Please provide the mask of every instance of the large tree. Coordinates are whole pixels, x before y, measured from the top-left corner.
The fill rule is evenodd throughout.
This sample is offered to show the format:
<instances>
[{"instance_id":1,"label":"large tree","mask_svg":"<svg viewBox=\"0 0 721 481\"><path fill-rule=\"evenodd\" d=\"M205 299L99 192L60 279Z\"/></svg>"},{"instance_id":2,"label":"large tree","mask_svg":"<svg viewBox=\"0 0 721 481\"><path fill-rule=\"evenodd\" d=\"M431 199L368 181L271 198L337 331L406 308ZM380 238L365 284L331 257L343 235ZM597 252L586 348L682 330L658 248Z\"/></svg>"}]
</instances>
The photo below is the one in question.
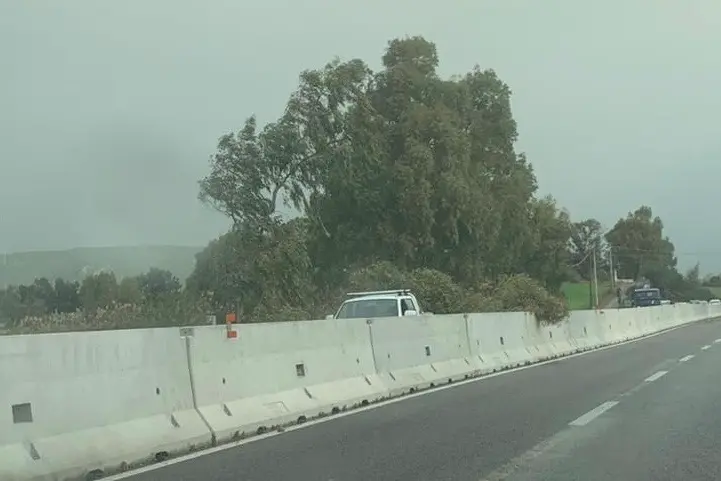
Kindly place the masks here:
<instances>
[{"instance_id":1,"label":"large tree","mask_svg":"<svg viewBox=\"0 0 721 481\"><path fill-rule=\"evenodd\" d=\"M674 253L674 246L668 238L663 234L663 223L658 216L654 216L651 208L647 206L641 206L635 211L628 214L626 218L619 219L613 228L605 236L615 255L619 277L626 278L638 279L651 271L656 272L662 269L668 269L675 270L676 260Z\"/></svg>"},{"instance_id":2,"label":"large tree","mask_svg":"<svg viewBox=\"0 0 721 481\"><path fill-rule=\"evenodd\" d=\"M236 312L245 319L260 309L268 312L292 307L305 308L312 304L315 299L311 265L307 250L307 219L297 219L273 227L270 232L258 232L251 229L235 229L214 241L196 256L196 268L186 282L189 293L204 297L221 310ZM307 309L303 314L308 315Z\"/></svg>"},{"instance_id":3,"label":"large tree","mask_svg":"<svg viewBox=\"0 0 721 481\"><path fill-rule=\"evenodd\" d=\"M547 286L556 289L565 276L566 246L570 233L568 219L550 199L535 200L536 180L529 162L513 148L518 136L510 105L510 90L493 71L476 68L467 74L449 80L441 78L436 71L439 60L435 45L420 37L391 40L382 59L382 69L374 73L362 60L332 61L322 69L305 71L279 120L259 129L253 116L238 133L222 136L208 176L200 182L201 198L229 216L234 222L233 239L244 239L235 256L263 257L264 249L285 244L278 236L285 235L278 211L282 201L302 214L306 241L297 245L299 266L308 263L314 285L321 290L342 282L353 269L386 260L403 269L431 268L445 272L464 286L472 286L485 279L499 279L509 273L529 272ZM233 260L233 265L242 264L231 275L234 287L245 285L244 296L259 288L253 262ZM202 271L212 264L222 273L222 267L200 258L193 284L209 286ZM210 260L212 251L223 250L227 259L228 236L203 255ZM276 291L289 298L299 297L285 288ZM306 286L293 280L288 286ZM214 294L225 289L217 285Z\"/></svg>"},{"instance_id":4,"label":"large tree","mask_svg":"<svg viewBox=\"0 0 721 481\"><path fill-rule=\"evenodd\" d=\"M118 286L117 279L114 273L109 271L102 271L97 273L88 275L82 282L79 289L80 300L83 308L87 311L94 311L98 309L103 309L111 307L118 300Z\"/></svg>"},{"instance_id":5,"label":"large tree","mask_svg":"<svg viewBox=\"0 0 721 481\"><path fill-rule=\"evenodd\" d=\"M430 267L444 271L465 284L519 270L518 260L526 254L525 247L537 233L529 219L534 208L532 196L536 188L534 174L524 156L516 154L513 147L517 134L510 108L510 90L493 72L477 69L459 79L443 80L435 73L438 60L435 45L421 38L416 37L391 41L383 60L384 69L373 75L362 101L348 109L345 124L349 145L337 153L328 169L321 195L316 196L314 204L328 236L319 236L318 252L324 253L320 263L342 267L387 259L404 268Z\"/></svg>"},{"instance_id":6,"label":"large tree","mask_svg":"<svg viewBox=\"0 0 721 481\"><path fill-rule=\"evenodd\" d=\"M583 221L573 223L571 230L570 243L569 241L570 262L584 279L591 280L592 274L591 254L595 251L597 254L597 262L601 260L601 255L604 251L604 238L600 221L590 218Z\"/></svg>"},{"instance_id":7,"label":"large tree","mask_svg":"<svg viewBox=\"0 0 721 481\"><path fill-rule=\"evenodd\" d=\"M51 309L54 311L67 313L74 312L81 307L80 294L80 283L76 281L67 281L61 278L57 278L54 282L54 303Z\"/></svg>"},{"instance_id":8,"label":"large tree","mask_svg":"<svg viewBox=\"0 0 721 481\"><path fill-rule=\"evenodd\" d=\"M555 202L551 197L532 201L529 219L531 227L528 231L532 234L525 239L525 254L518 258L517 271L526 273L536 279L541 280L546 288L555 293L559 292L562 283L568 279L568 252L567 248L568 240L572 230L568 213L557 209Z\"/></svg>"},{"instance_id":9,"label":"large tree","mask_svg":"<svg viewBox=\"0 0 721 481\"><path fill-rule=\"evenodd\" d=\"M161 297L178 293L181 288L180 282L170 271L157 268L152 268L147 272L137 277L137 281L139 289L144 298L150 300L156 300Z\"/></svg>"}]
</instances>

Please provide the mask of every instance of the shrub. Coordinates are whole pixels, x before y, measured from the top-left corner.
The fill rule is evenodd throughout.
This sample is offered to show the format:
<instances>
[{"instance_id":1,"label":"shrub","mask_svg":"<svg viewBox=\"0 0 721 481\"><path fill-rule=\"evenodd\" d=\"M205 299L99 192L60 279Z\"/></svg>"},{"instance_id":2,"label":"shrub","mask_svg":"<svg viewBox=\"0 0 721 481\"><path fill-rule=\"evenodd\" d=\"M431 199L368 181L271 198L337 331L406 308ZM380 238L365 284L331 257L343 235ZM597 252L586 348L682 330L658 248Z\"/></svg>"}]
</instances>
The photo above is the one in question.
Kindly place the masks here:
<instances>
[{"instance_id":1,"label":"shrub","mask_svg":"<svg viewBox=\"0 0 721 481\"><path fill-rule=\"evenodd\" d=\"M540 322L554 323L559 322L569 316L568 307L564 299L552 295L537 281L525 275L515 275L502 278L495 288L492 296L499 305L503 311L523 311L532 312Z\"/></svg>"}]
</instances>

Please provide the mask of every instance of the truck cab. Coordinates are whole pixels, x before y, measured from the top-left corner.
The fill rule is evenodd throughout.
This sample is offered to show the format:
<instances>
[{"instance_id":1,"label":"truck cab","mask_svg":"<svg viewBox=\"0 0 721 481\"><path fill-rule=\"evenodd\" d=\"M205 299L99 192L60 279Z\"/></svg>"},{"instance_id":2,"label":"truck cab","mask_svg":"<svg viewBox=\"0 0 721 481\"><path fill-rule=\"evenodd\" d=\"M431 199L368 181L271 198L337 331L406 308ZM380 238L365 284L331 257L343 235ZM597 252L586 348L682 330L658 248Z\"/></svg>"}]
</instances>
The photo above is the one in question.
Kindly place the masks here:
<instances>
[{"instance_id":1,"label":"truck cab","mask_svg":"<svg viewBox=\"0 0 721 481\"><path fill-rule=\"evenodd\" d=\"M374 318L383 317L398 317L419 315L422 312L417 298L408 289L399 289L397 290L357 292L347 293L348 299L343 302L335 315L327 315L328 319Z\"/></svg>"}]
</instances>

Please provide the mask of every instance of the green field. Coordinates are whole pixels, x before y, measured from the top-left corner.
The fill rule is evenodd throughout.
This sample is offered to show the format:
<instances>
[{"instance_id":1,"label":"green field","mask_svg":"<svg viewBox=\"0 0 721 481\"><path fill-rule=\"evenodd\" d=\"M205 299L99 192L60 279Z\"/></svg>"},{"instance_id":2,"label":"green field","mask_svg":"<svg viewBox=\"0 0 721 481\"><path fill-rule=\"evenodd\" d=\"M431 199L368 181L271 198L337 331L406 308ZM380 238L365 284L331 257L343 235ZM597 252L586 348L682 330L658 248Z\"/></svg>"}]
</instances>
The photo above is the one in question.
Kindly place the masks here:
<instances>
[{"instance_id":1,"label":"green field","mask_svg":"<svg viewBox=\"0 0 721 481\"><path fill-rule=\"evenodd\" d=\"M147 271L152 267L169 270L183 282L194 269L195 256L203 247L175 246L135 246L133 247L101 247L81 248L59 251L38 251L7 254L7 261L0 255L0 287L8 284L15 285L32 283L36 278L45 277L49 279L60 277L70 280L82 280L87 274L104 269L112 270L118 277L134 276Z\"/></svg>"},{"instance_id":2,"label":"green field","mask_svg":"<svg viewBox=\"0 0 721 481\"><path fill-rule=\"evenodd\" d=\"M710 286L706 288L713 293L713 295L717 297L717 298L721 298L721 287L717 286Z\"/></svg>"},{"instance_id":3,"label":"green field","mask_svg":"<svg viewBox=\"0 0 721 481\"><path fill-rule=\"evenodd\" d=\"M589 282L569 282L562 285L562 291L568 302L569 310L575 310L591 309L591 305L589 291ZM602 308L613 298L613 293L609 282L599 282L599 302Z\"/></svg>"}]
</instances>

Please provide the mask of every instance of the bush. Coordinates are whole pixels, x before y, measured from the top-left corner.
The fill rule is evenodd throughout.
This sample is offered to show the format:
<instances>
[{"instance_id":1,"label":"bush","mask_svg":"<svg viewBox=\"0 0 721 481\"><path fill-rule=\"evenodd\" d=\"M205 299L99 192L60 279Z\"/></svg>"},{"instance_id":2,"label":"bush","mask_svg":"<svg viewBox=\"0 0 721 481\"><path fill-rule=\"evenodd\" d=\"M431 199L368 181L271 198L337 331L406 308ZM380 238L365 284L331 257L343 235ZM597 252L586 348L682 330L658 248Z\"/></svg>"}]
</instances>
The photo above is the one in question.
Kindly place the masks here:
<instances>
[{"instance_id":1,"label":"bush","mask_svg":"<svg viewBox=\"0 0 721 481\"><path fill-rule=\"evenodd\" d=\"M532 312L539 321L552 323L561 321L568 316L568 308L564 299L551 294L536 280L526 275L517 275L505 277L495 284L487 282L478 284L472 290L464 289L454 282L450 276L442 272L430 269L417 269L411 272L404 272L389 262L380 262L357 270L348 277L351 290L359 291L410 288L418 298L424 310L438 314L446 314L466 312L486 312L519 311Z\"/></svg>"},{"instance_id":2,"label":"bush","mask_svg":"<svg viewBox=\"0 0 721 481\"><path fill-rule=\"evenodd\" d=\"M464 311L464 300L466 296L466 291L456 284L450 276L444 273L435 270L422 268L412 271L409 276L408 284L420 302L424 311L441 314L442 313L456 313Z\"/></svg>"},{"instance_id":3,"label":"bush","mask_svg":"<svg viewBox=\"0 0 721 481\"><path fill-rule=\"evenodd\" d=\"M309 311L300 307L291 306L287 304L278 305L273 299L263 299L254 310L251 318L241 318L239 322L280 322L308 320L314 317Z\"/></svg>"},{"instance_id":4,"label":"bush","mask_svg":"<svg viewBox=\"0 0 721 481\"><path fill-rule=\"evenodd\" d=\"M409 288L410 277L408 273L401 270L395 265L387 261L382 261L358 269L352 272L348 278L348 290L356 292L386 290Z\"/></svg>"},{"instance_id":5,"label":"bush","mask_svg":"<svg viewBox=\"0 0 721 481\"><path fill-rule=\"evenodd\" d=\"M525 275L514 275L502 279L495 288L492 295L493 299L499 303L502 311L523 311L532 312L539 322L555 323L565 319L569 314L567 304L563 298L552 295L537 281Z\"/></svg>"},{"instance_id":6,"label":"bush","mask_svg":"<svg viewBox=\"0 0 721 481\"><path fill-rule=\"evenodd\" d=\"M26 316L18 320L10 326L10 333L15 334L118 329L161 327L167 327L187 325L201 325L206 323L207 315L210 310L206 301L201 298L197 298L176 293L158 298L154 303L134 304L115 303L108 307L84 311L79 310L71 313L54 313Z\"/></svg>"}]
</instances>

